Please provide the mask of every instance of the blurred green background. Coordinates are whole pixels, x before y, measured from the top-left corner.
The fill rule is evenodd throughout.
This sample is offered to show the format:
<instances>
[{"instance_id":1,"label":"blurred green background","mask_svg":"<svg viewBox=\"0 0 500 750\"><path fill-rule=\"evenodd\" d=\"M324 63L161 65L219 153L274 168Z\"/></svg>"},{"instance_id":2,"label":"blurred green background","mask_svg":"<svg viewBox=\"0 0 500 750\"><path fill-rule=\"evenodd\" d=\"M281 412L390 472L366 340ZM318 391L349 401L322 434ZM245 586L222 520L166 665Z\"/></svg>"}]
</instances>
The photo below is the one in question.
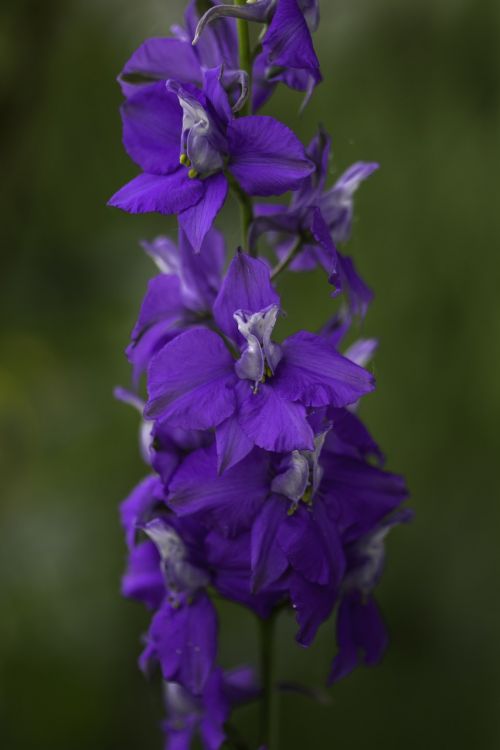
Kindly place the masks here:
<instances>
[{"instance_id":1,"label":"blurred green background","mask_svg":"<svg viewBox=\"0 0 500 750\"><path fill-rule=\"evenodd\" d=\"M387 571L378 594L392 635L391 649L378 669L362 669L329 692L330 704L318 705L293 695L280 698L280 748L479 748L487 750L500 747L500 661L498 431L500 399L499 112L499 5L492 0L322 0L322 26L315 39L325 78L302 119L296 115L301 97L281 89L272 108L308 141L319 120L333 133L336 173L357 159L378 159L383 168L360 190L351 252L377 296L362 333L381 337L375 365L379 392L367 399L362 412L387 453L390 467L407 475L417 513L414 525L397 530L390 539ZM1 478L0 615L0 741L5 750L152 749L162 747L158 724L162 714L158 684L148 685L135 666L140 636L149 618L139 605L119 598L119 580L125 557L116 504L146 472L137 454L137 415L111 398L114 384L128 384L128 368L122 353L152 266L137 247L139 239L175 229L172 220L152 216L131 217L105 207L106 199L137 171L122 150L115 75L144 36L167 34L170 23L181 21L182 2L162 0L3 0L0 9L0 121L2 242L0 372ZM326 624L315 646L306 653L293 643L294 622L284 617L280 623L278 657L280 678L322 684L333 652L332 627ZM320 274L280 285L288 317L283 331L317 326L335 309L324 277ZM230 666L255 657L255 623L231 606L223 612L222 662ZM251 737L256 718L253 708L240 711L238 723ZM221 217L235 243L234 205Z\"/></svg>"}]
</instances>

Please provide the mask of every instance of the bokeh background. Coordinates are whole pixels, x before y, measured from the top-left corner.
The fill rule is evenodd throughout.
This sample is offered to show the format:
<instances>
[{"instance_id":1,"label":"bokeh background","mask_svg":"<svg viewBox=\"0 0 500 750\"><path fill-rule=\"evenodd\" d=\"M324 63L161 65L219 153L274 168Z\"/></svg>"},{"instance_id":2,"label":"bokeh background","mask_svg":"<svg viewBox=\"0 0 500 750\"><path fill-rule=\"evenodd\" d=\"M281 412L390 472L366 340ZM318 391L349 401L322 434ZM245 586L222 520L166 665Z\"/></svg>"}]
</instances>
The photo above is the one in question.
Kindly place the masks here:
<instances>
[{"instance_id":1,"label":"bokeh background","mask_svg":"<svg viewBox=\"0 0 500 750\"><path fill-rule=\"evenodd\" d=\"M280 698L280 748L482 748L500 747L500 661L498 433L500 399L499 110L499 5L492 0L322 0L323 22L316 39L325 79L302 119L296 114L301 96L280 89L272 108L308 141L319 120L333 133L336 174L356 159L378 159L383 168L359 191L351 253L378 295L362 332L382 340L375 364L379 392L365 400L363 415L389 455L389 467L407 475L417 513L414 525L396 530L389 542L388 566L378 594L393 638L390 650L378 669L362 669L327 693L325 706L291 694ZM122 353L152 266L137 247L140 239L175 230L172 220L152 216L131 217L105 207L106 199L136 171L122 150L115 74L144 36L166 34L170 23L181 21L182 3L174 0L3 0L0 9L0 200L2 243L0 363L1 487L0 595L0 726L4 750L152 749L161 747L159 686L147 684L136 667L140 636L149 618L139 605L119 598L119 580L125 556L116 504L146 472L137 454L137 416L110 396L115 383L128 384L128 368ZM315 646L307 653L293 643L293 621L281 618L278 643L279 677L322 685L333 651L332 628L325 625ZM288 316L281 332L318 325L335 309L324 276L313 274L300 284L288 277L280 286ZM228 665L255 658L256 636L252 617L228 606L223 612L222 662ZM238 715L239 726L252 737L256 714L247 708ZM221 221L235 242L234 206L230 204Z\"/></svg>"}]
</instances>

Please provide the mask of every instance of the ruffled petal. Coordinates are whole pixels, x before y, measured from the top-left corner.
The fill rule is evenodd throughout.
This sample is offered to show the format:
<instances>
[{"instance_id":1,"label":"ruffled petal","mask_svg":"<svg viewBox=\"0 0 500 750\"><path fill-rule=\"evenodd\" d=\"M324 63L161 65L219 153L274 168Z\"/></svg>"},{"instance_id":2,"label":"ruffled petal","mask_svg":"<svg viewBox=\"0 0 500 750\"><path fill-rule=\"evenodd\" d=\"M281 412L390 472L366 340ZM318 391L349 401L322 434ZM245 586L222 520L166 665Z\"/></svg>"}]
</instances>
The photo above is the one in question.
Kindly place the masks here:
<instances>
[{"instance_id":1,"label":"ruffled petal","mask_svg":"<svg viewBox=\"0 0 500 750\"><path fill-rule=\"evenodd\" d=\"M148 375L148 389L149 399L145 409L145 415L149 418L161 417L169 420L171 426L187 429L208 429L221 423L233 413L235 406L235 396L231 386L235 381L233 361L221 338L211 331L203 328L194 328L185 332L169 343L155 355L150 365Z\"/></svg>"},{"instance_id":2,"label":"ruffled petal","mask_svg":"<svg viewBox=\"0 0 500 750\"><path fill-rule=\"evenodd\" d=\"M176 97L167 91L164 83L157 83L141 90L125 101L121 108L123 127L123 142L128 155L146 172L162 175L167 174L176 169L179 163L179 150L182 127L182 111Z\"/></svg>"},{"instance_id":3,"label":"ruffled petal","mask_svg":"<svg viewBox=\"0 0 500 750\"><path fill-rule=\"evenodd\" d=\"M295 638L302 646L309 646L312 642L320 625L330 616L336 600L337 592L334 588L311 583L297 572L290 579L290 596L297 621L299 625L299 630Z\"/></svg>"},{"instance_id":4,"label":"ruffled petal","mask_svg":"<svg viewBox=\"0 0 500 750\"><path fill-rule=\"evenodd\" d=\"M278 531L277 538L278 543L293 568L297 571L308 581L322 585L326 585L331 582L332 574L329 555L324 543L324 539L318 526L310 513L303 508L299 508L293 515L285 517Z\"/></svg>"},{"instance_id":5,"label":"ruffled petal","mask_svg":"<svg viewBox=\"0 0 500 750\"><path fill-rule=\"evenodd\" d=\"M267 54L267 59L269 64L278 68L301 70L306 71L316 84L321 80L320 67L313 45L310 32L303 13L296 0L279 0L277 8L262 44L264 50Z\"/></svg>"},{"instance_id":6,"label":"ruffled petal","mask_svg":"<svg viewBox=\"0 0 500 750\"><path fill-rule=\"evenodd\" d=\"M200 312L210 310L220 286L226 252L225 242L222 233L212 227L206 235L202 244L200 253L196 253L183 231L179 229L178 253L180 261L179 273L182 287L182 294L184 302L189 308Z\"/></svg>"},{"instance_id":7,"label":"ruffled petal","mask_svg":"<svg viewBox=\"0 0 500 750\"><path fill-rule=\"evenodd\" d=\"M238 418L240 425L246 434L253 440L255 444L268 451L287 452L294 450L314 450L314 438L313 433L307 421L305 408L301 405L282 398L275 388L266 384L260 385L256 393L253 392L252 387L249 381L243 381L237 386L239 407Z\"/></svg>"},{"instance_id":8,"label":"ruffled petal","mask_svg":"<svg viewBox=\"0 0 500 750\"><path fill-rule=\"evenodd\" d=\"M154 212L167 215L182 212L200 200L203 194L203 187L201 181L189 179L185 168L180 168L168 175L142 174L133 179L112 196L108 204L129 213L149 213Z\"/></svg>"},{"instance_id":9,"label":"ruffled petal","mask_svg":"<svg viewBox=\"0 0 500 750\"><path fill-rule=\"evenodd\" d=\"M235 415L220 424L216 429L216 441L218 461L217 466L219 473L222 473L236 464L248 455L254 445L253 441L243 432Z\"/></svg>"},{"instance_id":10,"label":"ruffled petal","mask_svg":"<svg viewBox=\"0 0 500 750\"><path fill-rule=\"evenodd\" d=\"M197 514L205 520L210 519L222 533L232 535L250 527L257 512L268 494L268 463L264 454L258 451L251 454L221 475L217 473L217 464L214 446L210 448L199 450L187 457L175 475L170 485L170 492L167 501L179 516Z\"/></svg>"},{"instance_id":11,"label":"ruffled petal","mask_svg":"<svg viewBox=\"0 0 500 750\"><path fill-rule=\"evenodd\" d=\"M196 253L200 251L204 240L226 199L228 190L228 182L222 173L218 173L203 180L192 180L192 182L200 183L204 192L198 201L179 213L179 224L187 236Z\"/></svg>"},{"instance_id":12,"label":"ruffled petal","mask_svg":"<svg viewBox=\"0 0 500 750\"><path fill-rule=\"evenodd\" d=\"M236 341L244 341L238 331L238 327L233 314L240 309L253 313L264 309L271 305L280 305L280 299L270 280L270 273L268 265L262 260L253 258L239 250L233 258L230 264L213 307L214 316L218 326L226 335Z\"/></svg>"},{"instance_id":13,"label":"ruffled petal","mask_svg":"<svg viewBox=\"0 0 500 750\"><path fill-rule=\"evenodd\" d=\"M158 323L163 322L167 325L174 325L182 319L185 313L179 280L176 276L164 274L155 277L149 281L147 291L142 303L138 319L133 329L131 338L133 342L137 341L145 331Z\"/></svg>"},{"instance_id":14,"label":"ruffled petal","mask_svg":"<svg viewBox=\"0 0 500 750\"><path fill-rule=\"evenodd\" d=\"M138 88L160 80L164 81L170 78L175 78L184 82L189 82L200 84L202 78L200 65L191 44L185 40L166 38L150 38L143 42L126 63L118 79L124 96L130 96L137 92Z\"/></svg>"},{"instance_id":15,"label":"ruffled petal","mask_svg":"<svg viewBox=\"0 0 500 750\"><path fill-rule=\"evenodd\" d=\"M146 520L149 513L162 498L162 487L157 476L148 476L140 482L120 505L120 516L122 525L125 531L126 541L130 550L134 547L135 537L138 525Z\"/></svg>"},{"instance_id":16,"label":"ruffled petal","mask_svg":"<svg viewBox=\"0 0 500 750\"><path fill-rule=\"evenodd\" d=\"M202 691L213 667L216 654L217 622L215 610L211 602L205 594L199 594L194 602L175 608L166 602L153 618L148 635L148 639L154 648L165 680L178 682L195 695L199 695Z\"/></svg>"},{"instance_id":17,"label":"ruffled petal","mask_svg":"<svg viewBox=\"0 0 500 750\"><path fill-rule=\"evenodd\" d=\"M329 455L324 462L324 478L321 490L329 513L343 537L344 544L350 542L371 531L386 515L394 510L407 498L408 494L404 480L401 476L381 470L361 460L348 456L339 456Z\"/></svg>"},{"instance_id":18,"label":"ruffled petal","mask_svg":"<svg viewBox=\"0 0 500 750\"><path fill-rule=\"evenodd\" d=\"M263 196L278 195L298 188L303 180L314 170L314 165L307 157L303 146L292 131L286 126L269 116L248 116L234 120L228 127L228 140L230 155L229 169L244 190L251 195L259 195Z\"/></svg>"},{"instance_id":19,"label":"ruffled petal","mask_svg":"<svg viewBox=\"0 0 500 750\"><path fill-rule=\"evenodd\" d=\"M131 549L126 570L122 578L121 587L121 592L124 597L134 599L143 603L150 609L158 609L165 596L165 583L161 569L159 555L154 545L150 541L145 541Z\"/></svg>"},{"instance_id":20,"label":"ruffled petal","mask_svg":"<svg viewBox=\"0 0 500 750\"><path fill-rule=\"evenodd\" d=\"M339 608L337 619L337 640L339 651L333 662L329 680L330 683L336 682L349 674L359 663L360 659L359 650L364 651L364 664L371 665L376 664L381 658L387 646L388 638L386 629L375 600L371 597L364 601L359 592L354 591L344 597Z\"/></svg>"},{"instance_id":21,"label":"ruffled petal","mask_svg":"<svg viewBox=\"0 0 500 750\"><path fill-rule=\"evenodd\" d=\"M268 498L253 525L251 535L251 560L252 574L251 583L253 592L257 592L273 583L283 574L288 566L288 561L280 546L276 542L280 526L287 516L287 502L281 497L273 495Z\"/></svg>"},{"instance_id":22,"label":"ruffled petal","mask_svg":"<svg viewBox=\"0 0 500 750\"><path fill-rule=\"evenodd\" d=\"M299 332L285 341L282 345L283 356L273 382L273 387L282 398L292 401L298 401L307 406L324 406L329 405L339 407L355 402L362 396L374 390L375 385L373 376L341 355L321 337L307 332Z\"/></svg>"}]
</instances>

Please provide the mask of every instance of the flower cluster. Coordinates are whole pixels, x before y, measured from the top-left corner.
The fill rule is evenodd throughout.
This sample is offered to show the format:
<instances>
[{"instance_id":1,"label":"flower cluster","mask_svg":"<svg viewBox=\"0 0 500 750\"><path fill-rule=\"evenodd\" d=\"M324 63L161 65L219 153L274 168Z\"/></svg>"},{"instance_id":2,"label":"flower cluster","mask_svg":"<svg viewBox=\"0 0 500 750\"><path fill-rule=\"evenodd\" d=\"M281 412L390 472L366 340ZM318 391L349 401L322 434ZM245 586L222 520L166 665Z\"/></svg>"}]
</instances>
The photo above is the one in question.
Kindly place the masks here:
<instances>
[{"instance_id":1,"label":"flower cluster","mask_svg":"<svg viewBox=\"0 0 500 750\"><path fill-rule=\"evenodd\" d=\"M343 343L354 323L364 317L373 296L350 258L338 250L351 236L354 193L378 165L358 161L328 187L330 139L321 128L306 149L290 129L272 117L255 114L280 82L309 96L322 79L311 36L319 21L318 0L250 0L229 5L213 0L190 0L183 27L174 27L170 38L148 39L132 56L118 78L125 98L122 110L124 147L142 172L113 196L109 203L131 213L156 212L178 216L178 240L162 236L142 246L159 270L149 283L126 353L133 369L131 390L117 389L117 397L137 407L142 414L140 445L149 473L122 504L121 515L130 557L122 584L123 594L143 602L153 613L139 665L146 673L158 668L165 684L166 748L187 748L196 734L209 750L232 744L228 719L233 706L249 700L269 700L268 675L261 673L262 690L249 667L225 672L218 663L218 625L214 599L221 597L243 605L269 623L279 610L292 609L297 621L297 641L307 648L321 625L336 612L337 649L329 673L330 683L341 679L361 662L377 663L388 639L373 593L383 569L385 536L394 525L407 521L411 513L401 507L407 496L404 479L383 469L384 456L357 414L357 405L376 385L367 366L377 345L373 339L361 339L346 348ZM341 297L336 316L319 332L300 331L281 341L276 333L283 307L275 282L284 271L301 272L320 266L326 271L332 295ZM243 245L227 262L225 240L214 223L231 190L243 208ZM279 196L291 191L290 203L253 202L253 197ZM264 238L275 257L275 266L257 254ZM252 54L249 27L253 23L261 30ZM263 728L261 743L269 748L269 728Z\"/></svg>"}]
</instances>

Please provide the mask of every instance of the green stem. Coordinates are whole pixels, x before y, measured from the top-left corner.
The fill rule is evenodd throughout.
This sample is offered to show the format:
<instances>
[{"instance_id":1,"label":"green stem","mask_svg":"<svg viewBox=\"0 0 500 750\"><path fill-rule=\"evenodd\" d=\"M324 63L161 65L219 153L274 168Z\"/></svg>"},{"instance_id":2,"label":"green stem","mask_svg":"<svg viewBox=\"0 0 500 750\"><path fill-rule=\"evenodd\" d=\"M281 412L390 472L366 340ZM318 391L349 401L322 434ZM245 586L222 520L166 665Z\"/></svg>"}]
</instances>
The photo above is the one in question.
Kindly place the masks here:
<instances>
[{"instance_id":1,"label":"green stem","mask_svg":"<svg viewBox=\"0 0 500 750\"><path fill-rule=\"evenodd\" d=\"M260 728L260 735L259 740L260 746L265 746L266 750L274 750L273 725L273 652L274 629L276 613L273 613L268 619L259 619L260 629L260 673L262 686L261 701Z\"/></svg>"},{"instance_id":2,"label":"green stem","mask_svg":"<svg viewBox=\"0 0 500 750\"><path fill-rule=\"evenodd\" d=\"M252 201L249 195L243 190L239 184L230 174L226 174L230 187L240 203L241 227L242 245L243 249L246 249L248 245L248 237L250 225L253 220L253 208ZM257 258L257 253L256 249L249 249L250 255Z\"/></svg>"},{"instance_id":3,"label":"green stem","mask_svg":"<svg viewBox=\"0 0 500 750\"><path fill-rule=\"evenodd\" d=\"M252 86L252 54L250 44L249 27L248 22L242 19L238 19L237 24L239 51L239 61L240 69L246 72L248 77L248 88L247 99L239 114L243 116L250 114L251 108ZM240 203L241 221L242 243L243 249L247 249L248 245L248 236L250 225L253 219L253 209L252 200L242 189L236 181L231 180L230 184ZM245 5L246 0L235 0L235 4L240 6ZM254 257L258 256L256 251L249 250L250 254Z\"/></svg>"},{"instance_id":4,"label":"green stem","mask_svg":"<svg viewBox=\"0 0 500 750\"><path fill-rule=\"evenodd\" d=\"M250 44L249 26L247 21L241 19L237 19L237 26L239 49L239 61L240 69L246 72L248 77L248 94L246 102L241 111L240 115L246 115L250 114L252 87L252 54ZM235 0L235 5L242 6L246 4L246 0Z\"/></svg>"},{"instance_id":5,"label":"green stem","mask_svg":"<svg viewBox=\"0 0 500 750\"><path fill-rule=\"evenodd\" d=\"M271 279L274 280L285 270L286 270L297 255L301 250L304 243L304 239L299 236L296 242L290 251L274 268L271 273Z\"/></svg>"}]
</instances>

